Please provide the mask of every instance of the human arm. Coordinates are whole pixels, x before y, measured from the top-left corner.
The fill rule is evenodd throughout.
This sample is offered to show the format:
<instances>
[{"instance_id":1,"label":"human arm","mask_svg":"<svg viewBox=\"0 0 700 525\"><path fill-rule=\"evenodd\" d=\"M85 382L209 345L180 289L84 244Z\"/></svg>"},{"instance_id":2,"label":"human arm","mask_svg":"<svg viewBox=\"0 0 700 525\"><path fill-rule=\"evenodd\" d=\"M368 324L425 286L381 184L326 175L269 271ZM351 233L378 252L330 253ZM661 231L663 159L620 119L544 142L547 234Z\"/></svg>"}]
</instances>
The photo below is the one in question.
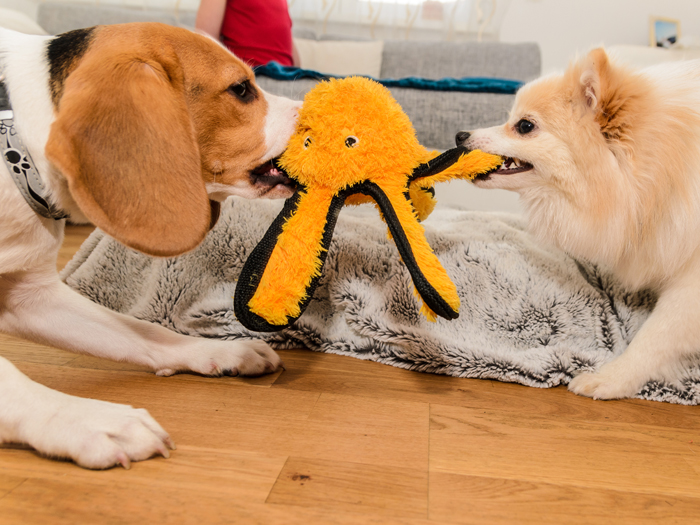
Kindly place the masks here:
<instances>
[{"instance_id":1,"label":"human arm","mask_svg":"<svg viewBox=\"0 0 700 525\"><path fill-rule=\"evenodd\" d=\"M293 39L292 41L292 50L293 66L296 67L301 67L301 62L297 47Z\"/></svg>"},{"instance_id":2,"label":"human arm","mask_svg":"<svg viewBox=\"0 0 700 525\"><path fill-rule=\"evenodd\" d=\"M227 2L227 0L201 0L195 22L195 27L219 40Z\"/></svg>"}]
</instances>

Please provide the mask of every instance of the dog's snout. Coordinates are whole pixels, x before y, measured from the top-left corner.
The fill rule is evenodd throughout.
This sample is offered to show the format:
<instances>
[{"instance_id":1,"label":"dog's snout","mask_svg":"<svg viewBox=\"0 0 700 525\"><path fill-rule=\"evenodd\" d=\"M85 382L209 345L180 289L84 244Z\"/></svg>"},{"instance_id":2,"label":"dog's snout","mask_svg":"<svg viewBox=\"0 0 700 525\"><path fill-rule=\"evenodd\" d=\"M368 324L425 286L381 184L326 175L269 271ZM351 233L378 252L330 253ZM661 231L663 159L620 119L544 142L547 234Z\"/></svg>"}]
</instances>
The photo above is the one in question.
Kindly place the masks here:
<instances>
[{"instance_id":1,"label":"dog's snout","mask_svg":"<svg viewBox=\"0 0 700 525\"><path fill-rule=\"evenodd\" d=\"M459 146L463 145L469 138L471 134L469 133L471 132L464 131L460 131L456 134L455 139L456 145Z\"/></svg>"},{"instance_id":2,"label":"dog's snout","mask_svg":"<svg viewBox=\"0 0 700 525\"><path fill-rule=\"evenodd\" d=\"M294 101L296 102L292 107L292 117L295 122L298 120L300 111L302 106L302 102L300 101Z\"/></svg>"}]
</instances>

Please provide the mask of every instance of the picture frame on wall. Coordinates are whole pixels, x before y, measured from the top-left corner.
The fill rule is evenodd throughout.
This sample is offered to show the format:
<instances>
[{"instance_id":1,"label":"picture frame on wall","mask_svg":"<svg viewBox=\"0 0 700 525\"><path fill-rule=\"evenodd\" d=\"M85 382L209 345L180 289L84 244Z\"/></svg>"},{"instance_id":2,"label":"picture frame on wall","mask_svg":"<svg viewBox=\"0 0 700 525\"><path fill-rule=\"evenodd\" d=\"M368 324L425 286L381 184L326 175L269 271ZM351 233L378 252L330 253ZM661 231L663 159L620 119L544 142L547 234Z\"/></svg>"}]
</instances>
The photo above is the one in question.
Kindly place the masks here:
<instances>
[{"instance_id":1,"label":"picture frame on wall","mask_svg":"<svg viewBox=\"0 0 700 525\"><path fill-rule=\"evenodd\" d=\"M680 37L680 20L660 17L650 17L650 45L653 47L657 47L668 48L677 42Z\"/></svg>"}]
</instances>

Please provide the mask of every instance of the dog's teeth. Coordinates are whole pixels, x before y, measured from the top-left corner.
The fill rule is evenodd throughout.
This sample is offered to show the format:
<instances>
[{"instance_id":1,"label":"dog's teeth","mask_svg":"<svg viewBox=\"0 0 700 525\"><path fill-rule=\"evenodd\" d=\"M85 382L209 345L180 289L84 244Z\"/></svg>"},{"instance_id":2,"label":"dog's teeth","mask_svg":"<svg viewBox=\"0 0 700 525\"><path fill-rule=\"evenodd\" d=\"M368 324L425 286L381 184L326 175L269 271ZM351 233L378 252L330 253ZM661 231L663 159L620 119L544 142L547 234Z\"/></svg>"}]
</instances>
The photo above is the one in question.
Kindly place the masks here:
<instances>
[{"instance_id":1,"label":"dog's teeth","mask_svg":"<svg viewBox=\"0 0 700 525\"><path fill-rule=\"evenodd\" d=\"M514 159L514 161L513 161L515 166L517 167L521 167L521 164L519 160L518 159Z\"/></svg>"}]
</instances>

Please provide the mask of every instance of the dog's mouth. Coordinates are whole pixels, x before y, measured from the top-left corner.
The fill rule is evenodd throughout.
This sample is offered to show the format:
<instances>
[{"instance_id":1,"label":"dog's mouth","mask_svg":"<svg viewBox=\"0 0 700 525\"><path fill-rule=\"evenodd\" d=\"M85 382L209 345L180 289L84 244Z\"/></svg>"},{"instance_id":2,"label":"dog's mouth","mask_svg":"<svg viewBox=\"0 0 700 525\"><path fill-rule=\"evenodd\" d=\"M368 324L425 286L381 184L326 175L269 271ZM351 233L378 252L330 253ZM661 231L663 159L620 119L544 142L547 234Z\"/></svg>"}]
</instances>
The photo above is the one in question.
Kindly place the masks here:
<instances>
[{"instance_id":1,"label":"dog's mouth","mask_svg":"<svg viewBox=\"0 0 700 525\"><path fill-rule=\"evenodd\" d=\"M479 175L473 180L478 181L485 181L490 179L492 175L496 174L503 175L508 175L525 172L534 169L532 165L521 160L510 157L503 157L503 161L498 169Z\"/></svg>"},{"instance_id":2,"label":"dog's mouth","mask_svg":"<svg viewBox=\"0 0 700 525\"><path fill-rule=\"evenodd\" d=\"M500 167L493 173L498 174L513 174L525 172L533 169L533 165L522 160L510 157L506 157Z\"/></svg>"},{"instance_id":3,"label":"dog's mouth","mask_svg":"<svg viewBox=\"0 0 700 525\"><path fill-rule=\"evenodd\" d=\"M275 158L264 163L250 171L251 183L256 187L262 189L266 192L274 189L292 191L296 190L297 186L296 182L287 176L286 172L279 166Z\"/></svg>"}]
</instances>

